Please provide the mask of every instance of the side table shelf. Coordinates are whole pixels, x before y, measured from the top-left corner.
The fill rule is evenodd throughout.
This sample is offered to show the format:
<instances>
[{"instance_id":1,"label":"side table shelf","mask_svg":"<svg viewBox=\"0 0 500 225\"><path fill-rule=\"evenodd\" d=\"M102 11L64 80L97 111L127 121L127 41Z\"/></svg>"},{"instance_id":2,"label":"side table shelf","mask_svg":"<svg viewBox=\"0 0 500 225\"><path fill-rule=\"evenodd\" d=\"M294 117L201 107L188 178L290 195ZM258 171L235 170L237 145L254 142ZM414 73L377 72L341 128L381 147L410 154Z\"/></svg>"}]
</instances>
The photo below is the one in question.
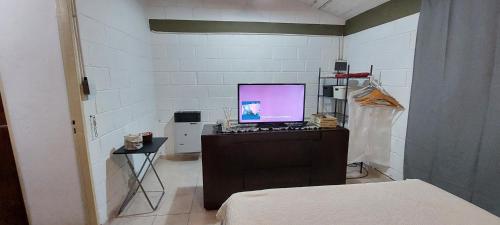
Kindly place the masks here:
<instances>
[{"instance_id":1,"label":"side table shelf","mask_svg":"<svg viewBox=\"0 0 500 225\"><path fill-rule=\"evenodd\" d=\"M126 199L122 204L119 210L119 214L123 211L130 201L137 193L140 188L150 206L153 211L157 209L165 193L165 188L156 170L153 165L153 161L159 150L162 145L167 141L167 137L157 137L153 139L152 143L145 143L141 149L137 150L126 150L123 146L117 150L113 152L113 154L120 155L124 155L135 179L135 183L137 183L137 187L132 189L133 191L129 192ZM154 206L142 184L142 183L147 173L150 168L152 169L158 181L162 188L161 193L162 193L157 203ZM136 173L132 162L129 155L142 154L146 157L145 158L138 172ZM142 178L139 177L143 170L146 170Z\"/></svg>"}]
</instances>

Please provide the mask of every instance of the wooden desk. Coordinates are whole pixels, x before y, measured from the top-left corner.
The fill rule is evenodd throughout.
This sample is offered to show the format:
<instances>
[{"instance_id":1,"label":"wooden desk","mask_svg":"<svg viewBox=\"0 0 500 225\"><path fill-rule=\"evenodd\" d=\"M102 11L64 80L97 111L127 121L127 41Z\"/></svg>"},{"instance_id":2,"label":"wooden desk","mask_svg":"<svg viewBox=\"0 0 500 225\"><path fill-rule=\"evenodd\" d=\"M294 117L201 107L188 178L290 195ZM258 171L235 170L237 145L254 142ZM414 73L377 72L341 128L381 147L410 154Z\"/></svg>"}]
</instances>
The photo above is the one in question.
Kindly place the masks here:
<instances>
[{"instance_id":1,"label":"wooden desk","mask_svg":"<svg viewBox=\"0 0 500 225\"><path fill-rule=\"evenodd\" d=\"M202 134L202 155L203 177L204 205L205 209L217 209L232 194L237 192L273 188L326 185L345 184L346 177L347 155L349 131L343 128L311 130L258 131L260 132L224 134L216 132L216 127L212 125L205 125Z\"/></svg>"}]
</instances>

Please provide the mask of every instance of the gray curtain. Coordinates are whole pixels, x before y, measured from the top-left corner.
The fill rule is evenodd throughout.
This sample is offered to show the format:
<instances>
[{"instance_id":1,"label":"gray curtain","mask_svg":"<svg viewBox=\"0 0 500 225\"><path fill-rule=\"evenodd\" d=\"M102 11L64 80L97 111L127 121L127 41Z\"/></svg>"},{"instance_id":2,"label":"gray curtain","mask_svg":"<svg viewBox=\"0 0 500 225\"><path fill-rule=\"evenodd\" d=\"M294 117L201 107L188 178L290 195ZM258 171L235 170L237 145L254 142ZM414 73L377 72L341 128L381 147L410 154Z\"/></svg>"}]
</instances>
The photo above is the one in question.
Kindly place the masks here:
<instances>
[{"instance_id":1,"label":"gray curtain","mask_svg":"<svg viewBox=\"0 0 500 225\"><path fill-rule=\"evenodd\" d=\"M495 214L500 216L500 33L500 0L423 0L421 9L416 48L413 80L406 141L404 172L405 178L416 178L424 180L444 189Z\"/></svg>"}]
</instances>

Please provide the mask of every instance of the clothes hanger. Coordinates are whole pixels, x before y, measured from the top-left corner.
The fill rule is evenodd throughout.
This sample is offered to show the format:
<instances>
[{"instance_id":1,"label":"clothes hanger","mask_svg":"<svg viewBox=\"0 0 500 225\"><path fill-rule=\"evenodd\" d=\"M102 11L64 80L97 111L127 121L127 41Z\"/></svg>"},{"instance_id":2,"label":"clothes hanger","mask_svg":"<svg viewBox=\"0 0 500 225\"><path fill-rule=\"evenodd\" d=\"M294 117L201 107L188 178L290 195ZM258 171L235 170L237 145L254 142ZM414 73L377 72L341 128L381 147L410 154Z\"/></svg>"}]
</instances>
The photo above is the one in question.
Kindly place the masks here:
<instances>
[{"instance_id":1,"label":"clothes hanger","mask_svg":"<svg viewBox=\"0 0 500 225\"><path fill-rule=\"evenodd\" d=\"M402 107L396 99L395 99L391 96L385 93L381 90L380 89L376 89L373 91L368 95L361 98L355 100L361 104L367 105L370 104L377 104L378 101L383 101L387 102L396 107Z\"/></svg>"},{"instance_id":2,"label":"clothes hanger","mask_svg":"<svg viewBox=\"0 0 500 225\"><path fill-rule=\"evenodd\" d=\"M357 102L358 102L362 105L382 105L398 107L400 105L399 104L395 99L390 96L388 96L383 93L379 90L377 90L379 89L375 90L369 95L361 99L358 99Z\"/></svg>"},{"instance_id":3,"label":"clothes hanger","mask_svg":"<svg viewBox=\"0 0 500 225\"><path fill-rule=\"evenodd\" d=\"M374 87L370 86L366 86L368 87L365 87L357 91L352 97L356 99L359 98L363 97L371 93L374 89Z\"/></svg>"},{"instance_id":4,"label":"clothes hanger","mask_svg":"<svg viewBox=\"0 0 500 225\"><path fill-rule=\"evenodd\" d=\"M374 79L370 78L370 82L369 86L372 88L367 88L367 90L360 93L355 96L353 96L356 102L360 103L362 105L378 105L389 106L399 108L404 108L401 104L386 91L385 91L379 83Z\"/></svg>"},{"instance_id":5,"label":"clothes hanger","mask_svg":"<svg viewBox=\"0 0 500 225\"><path fill-rule=\"evenodd\" d=\"M367 86L360 89L356 91L356 92L352 97L356 99L357 98L359 98L367 95L371 93L375 88L375 86L371 84L371 81Z\"/></svg>"},{"instance_id":6,"label":"clothes hanger","mask_svg":"<svg viewBox=\"0 0 500 225\"><path fill-rule=\"evenodd\" d=\"M369 94L374 90L377 89L383 89L376 79L372 76L369 77L369 82L367 86L359 90L357 90L361 92L354 95L352 96L355 98L357 98L368 95Z\"/></svg>"}]
</instances>

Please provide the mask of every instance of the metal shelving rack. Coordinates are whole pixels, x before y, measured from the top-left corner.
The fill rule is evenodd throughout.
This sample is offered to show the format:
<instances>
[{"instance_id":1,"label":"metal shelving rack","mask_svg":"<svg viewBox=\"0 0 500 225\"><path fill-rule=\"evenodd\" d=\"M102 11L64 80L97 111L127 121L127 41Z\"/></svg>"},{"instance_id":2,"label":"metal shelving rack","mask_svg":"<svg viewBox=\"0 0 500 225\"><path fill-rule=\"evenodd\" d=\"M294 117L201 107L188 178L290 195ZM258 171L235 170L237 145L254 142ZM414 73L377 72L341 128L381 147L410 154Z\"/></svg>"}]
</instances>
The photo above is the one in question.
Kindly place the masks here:
<instances>
[{"instance_id":1,"label":"metal shelving rack","mask_svg":"<svg viewBox=\"0 0 500 225\"><path fill-rule=\"evenodd\" d=\"M346 77L337 77L336 74L341 71L336 71L334 76L322 76L321 68L319 68L318 77L317 105L317 113L322 113L328 114L332 115L338 119L342 117L341 122L343 128L348 120L348 116L346 112L347 108L348 99L349 79L370 79L373 73L373 65L370 66L370 71L368 77L352 78L349 76L350 72L350 64L347 67L347 73ZM327 96L323 96L321 93L321 89L326 82L321 82L329 79L335 79L335 86L344 86L346 87L344 99L337 99L333 97ZM330 98L334 99L334 112L323 112L324 108L324 98ZM353 165L358 164L360 165L360 173L362 173L363 167L363 161L358 163L353 163ZM343 105L340 113L338 110L338 105ZM321 112L320 111L320 100L322 103Z\"/></svg>"},{"instance_id":2,"label":"metal shelving rack","mask_svg":"<svg viewBox=\"0 0 500 225\"><path fill-rule=\"evenodd\" d=\"M372 76L373 70L373 64L370 68L369 77L353 78L349 77L349 75L345 77L327 76L322 76L322 71L319 67L318 80L317 105L317 113L323 113L332 115L341 121L342 127L345 127L346 122L348 121L347 108L347 98L349 86L349 79L368 79ZM325 81L329 79L335 79L335 82L334 86L345 86L346 88L344 99L338 99L328 96L323 96L321 93L321 89L325 83ZM328 111L324 112L324 98L332 98L334 101L334 111L329 113ZM348 64L347 69L347 74L351 74L350 73L350 67ZM343 106L340 111L338 108L339 105ZM320 111L320 102L322 103L321 112ZM339 71L336 71L335 74L339 73Z\"/></svg>"}]
</instances>

